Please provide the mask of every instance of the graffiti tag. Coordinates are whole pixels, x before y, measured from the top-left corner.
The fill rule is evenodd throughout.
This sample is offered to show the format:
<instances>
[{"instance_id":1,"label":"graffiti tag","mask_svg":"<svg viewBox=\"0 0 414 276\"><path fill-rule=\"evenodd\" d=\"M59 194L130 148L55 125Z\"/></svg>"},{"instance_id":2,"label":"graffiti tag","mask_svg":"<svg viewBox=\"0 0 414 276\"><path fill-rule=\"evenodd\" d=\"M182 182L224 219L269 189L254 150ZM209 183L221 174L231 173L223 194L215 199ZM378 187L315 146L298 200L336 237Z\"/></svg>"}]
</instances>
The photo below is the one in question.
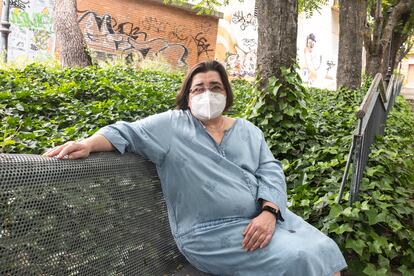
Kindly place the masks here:
<instances>
[{"instance_id":1,"label":"graffiti tag","mask_svg":"<svg viewBox=\"0 0 414 276\"><path fill-rule=\"evenodd\" d=\"M11 0L10 2L10 6L13 7L20 9L27 9L25 8L29 6L28 5L30 1L30 0L25 1L21 0Z\"/></svg>"},{"instance_id":2,"label":"graffiti tag","mask_svg":"<svg viewBox=\"0 0 414 276\"><path fill-rule=\"evenodd\" d=\"M197 48L197 56L200 57L203 53L206 54L207 58L209 58L208 52L214 51L212 50L214 49L209 49L210 45L211 44L207 43L207 39L204 37L202 31L195 36L193 38L196 44Z\"/></svg>"},{"instance_id":3,"label":"graffiti tag","mask_svg":"<svg viewBox=\"0 0 414 276\"><path fill-rule=\"evenodd\" d=\"M148 34L137 26L130 22L117 23L117 22L111 15L107 14L100 16L91 11L87 11L78 18L79 24L84 27L84 34L88 42L99 47L103 47L107 48L109 46L113 50L120 51L129 58L133 52L138 53L143 59L150 55L155 55L162 53L170 57L174 58L179 66L184 66L188 57L188 49L182 44L168 42L165 38L157 38L148 40ZM163 32L163 28L158 28L156 32ZM154 28L152 27L145 26L148 28ZM151 20L146 21L151 23Z\"/></svg>"},{"instance_id":4,"label":"graffiti tag","mask_svg":"<svg viewBox=\"0 0 414 276\"><path fill-rule=\"evenodd\" d=\"M245 30L248 26L251 26L255 29L253 30L257 30L257 17L252 14L253 13L247 13L245 16L243 11L238 11L234 13L232 17L232 22L235 24L240 24L240 26L241 30Z\"/></svg>"},{"instance_id":5,"label":"graffiti tag","mask_svg":"<svg viewBox=\"0 0 414 276\"><path fill-rule=\"evenodd\" d=\"M32 31L37 30L43 30L52 33L52 19L48 13L33 13L31 16L28 12L18 9L13 9L10 18L10 22L17 26L21 28L26 28L32 30Z\"/></svg>"}]
</instances>

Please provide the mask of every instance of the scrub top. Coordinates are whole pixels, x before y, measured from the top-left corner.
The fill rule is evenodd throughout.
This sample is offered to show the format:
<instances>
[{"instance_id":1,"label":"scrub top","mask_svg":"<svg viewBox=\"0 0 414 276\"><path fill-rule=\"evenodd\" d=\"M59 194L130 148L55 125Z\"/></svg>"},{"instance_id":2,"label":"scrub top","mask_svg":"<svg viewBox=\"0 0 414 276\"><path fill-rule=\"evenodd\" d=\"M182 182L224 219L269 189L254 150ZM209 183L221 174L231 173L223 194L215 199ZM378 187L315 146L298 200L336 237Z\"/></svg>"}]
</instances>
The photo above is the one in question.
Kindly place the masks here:
<instances>
[{"instance_id":1,"label":"scrub top","mask_svg":"<svg viewBox=\"0 0 414 276\"><path fill-rule=\"evenodd\" d=\"M286 208L287 200L285 177L280 162L274 158L267 145L261 130L246 120L237 118L232 127L226 130L221 143L217 144L200 121L193 116L189 110L170 110L132 123L120 122L105 127L96 132L107 138L119 153L130 152L137 153L152 161L156 165L167 207L171 231L179 249L189 262L202 271L217 275L257 275L330 276L347 266L344 258L335 242ZM277 219L275 232L271 241L266 247L246 252L242 246L243 237L242 233L252 219L261 213L260 198L275 203L279 208L283 219Z\"/></svg>"}]
</instances>

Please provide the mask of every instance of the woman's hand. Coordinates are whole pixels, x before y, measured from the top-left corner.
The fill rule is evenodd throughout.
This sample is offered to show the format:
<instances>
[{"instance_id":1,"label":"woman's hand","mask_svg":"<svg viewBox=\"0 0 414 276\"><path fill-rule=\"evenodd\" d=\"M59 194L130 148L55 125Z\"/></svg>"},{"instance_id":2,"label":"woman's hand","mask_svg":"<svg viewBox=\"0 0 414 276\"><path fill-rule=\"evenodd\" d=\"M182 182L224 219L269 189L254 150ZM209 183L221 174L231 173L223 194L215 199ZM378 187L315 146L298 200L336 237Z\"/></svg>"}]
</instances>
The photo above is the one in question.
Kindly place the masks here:
<instances>
[{"instance_id":1,"label":"woman's hand","mask_svg":"<svg viewBox=\"0 0 414 276\"><path fill-rule=\"evenodd\" d=\"M84 158L88 157L91 151L91 147L87 143L72 141L71 141L56 147L48 151L43 154L44 156L53 157L55 156L60 159L66 158L66 157L70 159L77 159Z\"/></svg>"},{"instance_id":2,"label":"woman's hand","mask_svg":"<svg viewBox=\"0 0 414 276\"><path fill-rule=\"evenodd\" d=\"M247 251L252 251L260 247L261 248L265 247L271 241L276 225L276 219L274 215L270 212L264 211L250 222L248 226L245 229L243 233L244 238L242 244L243 248Z\"/></svg>"}]
</instances>

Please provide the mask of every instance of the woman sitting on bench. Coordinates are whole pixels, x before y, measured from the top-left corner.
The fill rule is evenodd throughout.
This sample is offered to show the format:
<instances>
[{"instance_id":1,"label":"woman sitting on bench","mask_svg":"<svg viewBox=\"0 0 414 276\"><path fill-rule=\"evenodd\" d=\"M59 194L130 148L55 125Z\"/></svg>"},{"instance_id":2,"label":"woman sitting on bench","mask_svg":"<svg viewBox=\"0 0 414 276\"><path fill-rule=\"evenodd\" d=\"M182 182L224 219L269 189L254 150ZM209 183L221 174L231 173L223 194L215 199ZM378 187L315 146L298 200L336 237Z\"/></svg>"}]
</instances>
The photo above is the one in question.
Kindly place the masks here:
<instances>
[{"instance_id":1,"label":"woman sitting on bench","mask_svg":"<svg viewBox=\"0 0 414 276\"><path fill-rule=\"evenodd\" d=\"M336 243L331 239L287 209L287 199L285 179L280 162L274 158L267 145L261 130L244 119L227 117L222 114L232 106L233 96L228 77L223 66L217 61L206 61L198 64L189 72L176 99L178 108L131 123L120 122L104 127L91 137L78 142L68 142L49 151L45 155L72 159L85 158L92 152L108 151L131 152L140 154L156 164L167 206L172 233L179 249L189 262L202 271L218 275L258 275L325 276L338 275L347 265Z\"/></svg>"}]
</instances>

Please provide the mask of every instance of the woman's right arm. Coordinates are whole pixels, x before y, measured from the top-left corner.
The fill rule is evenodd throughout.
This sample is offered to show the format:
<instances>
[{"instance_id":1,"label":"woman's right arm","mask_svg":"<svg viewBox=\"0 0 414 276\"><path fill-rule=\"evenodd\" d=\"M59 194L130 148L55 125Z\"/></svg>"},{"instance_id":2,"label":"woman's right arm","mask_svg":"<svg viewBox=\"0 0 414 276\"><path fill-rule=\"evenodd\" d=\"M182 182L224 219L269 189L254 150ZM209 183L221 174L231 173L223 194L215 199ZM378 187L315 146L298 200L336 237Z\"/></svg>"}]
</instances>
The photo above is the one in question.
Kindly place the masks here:
<instances>
[{"instance_id":1,"label":"woman's right arm","mask_svg":"<svg viewBox=\"0 0 414 276\"><path fill-rule=\"evenodd\" d=\"M84 140L77 142L68 142L45 153L44 155L51 157L55 156L61 159L66 156L70 159L87 158L91 152L114 151L116 150L122 154L126 152L138 153L158 165L162 163L169 150L172 136L172 111L168 111L147 117L147 118L130 123L122 121L116 123L102 128L94 135Z\"/></svg>"},{"instance_id":2,"label":"woman's right arm","mask_svg":"<svg viewBox=\"0 0 414 276\"><path fill-rule=\"evenodd\" d=\"M115 150L111 143L103 135L95 134L90 137L80 141L71 141L59 146L52 149L43 154L45 156L52 157L56 156L57 158L62 159L66 156L70 159L77 159L84 158L88 157L90 153L94 152L113 151Z\"/></svg>"}]
</instances>

